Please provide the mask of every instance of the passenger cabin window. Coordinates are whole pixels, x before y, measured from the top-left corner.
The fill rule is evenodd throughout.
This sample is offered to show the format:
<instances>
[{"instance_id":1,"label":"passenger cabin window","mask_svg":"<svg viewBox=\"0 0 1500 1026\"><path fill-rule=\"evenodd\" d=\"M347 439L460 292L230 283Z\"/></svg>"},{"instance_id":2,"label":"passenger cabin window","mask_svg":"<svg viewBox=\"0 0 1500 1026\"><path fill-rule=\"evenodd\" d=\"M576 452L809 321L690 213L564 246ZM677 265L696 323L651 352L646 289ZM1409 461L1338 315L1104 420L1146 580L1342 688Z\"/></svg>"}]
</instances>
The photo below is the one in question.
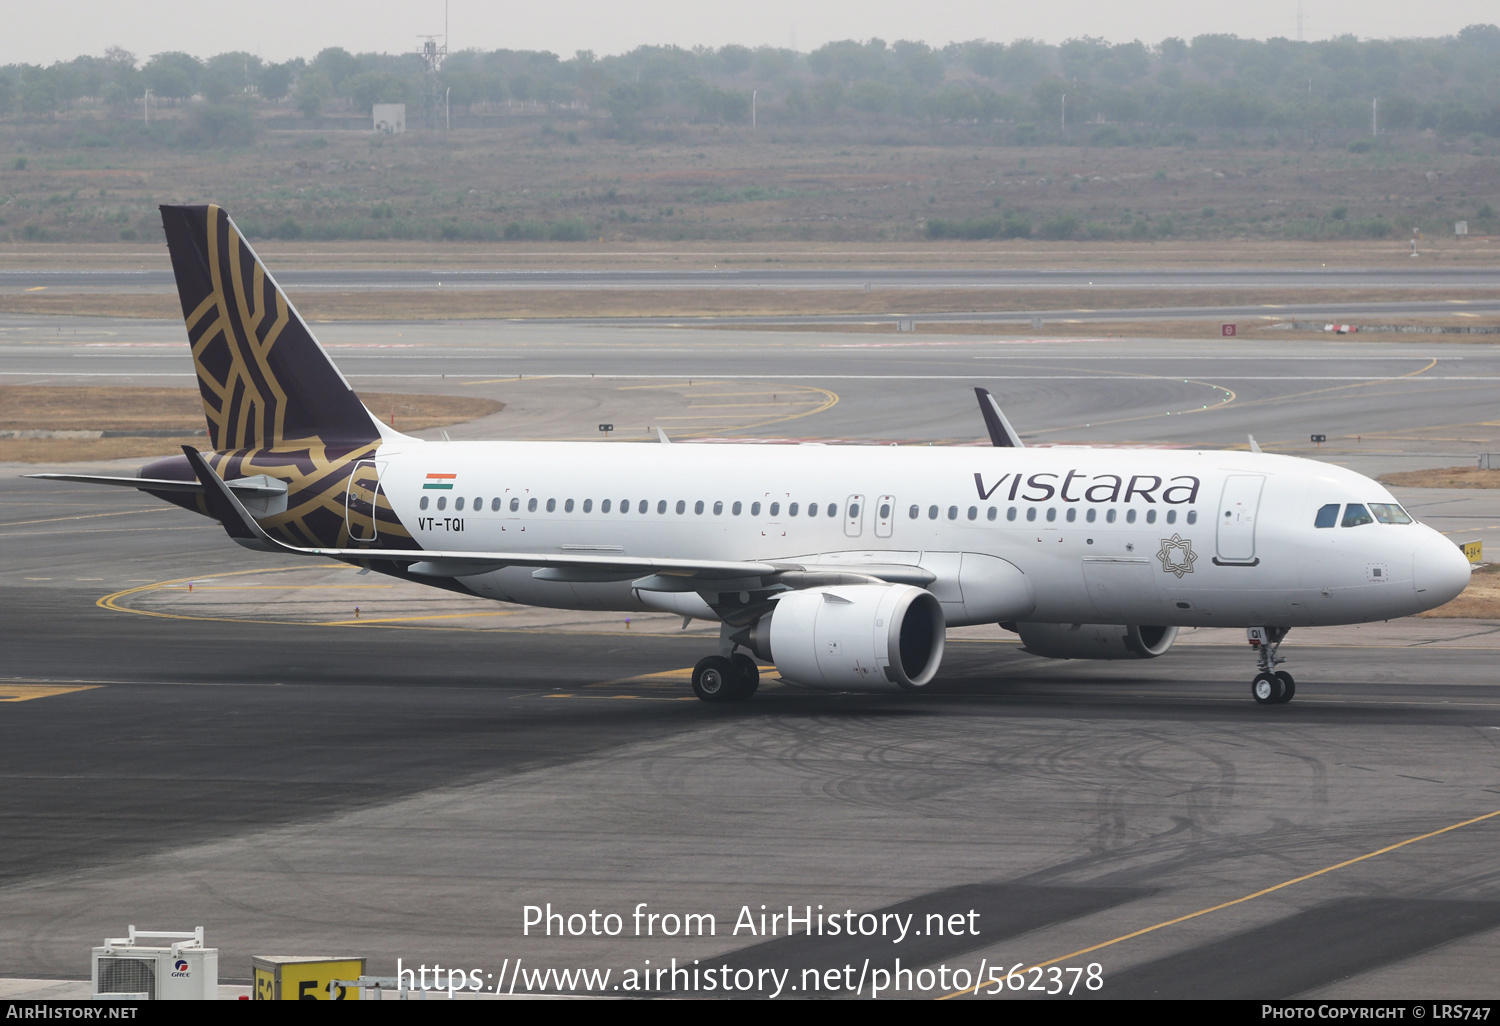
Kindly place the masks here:
<instances>
[{"instance_id":1,"label":"passenger cabin window","mask_svg":"<svg viewBox=\"0 0 1500 1026\"><path fill-rule=\"evenodd\" d=\"M1198 515L1196 510L1188 510L1186 517L1186 522L1189 524L1196 524Z\"/></svg>"},{"instance_id":2,"label":"passenger cabin window","mask_svg":"<svg viewBox=\"0 0 1500 1026\"><path fill-rule=\"evenodd\" d=\"M1017 517L1017 507L1009 507L1006 516L1007 521L1015 521Z\"/></svg>"},{"instance_id":3,"label":"passenger cabin window","mask_svg":"<svg viewBox=\"0 0 1500 1026\"><path fill-rule=\"evenodd\" d=\"M454 509L457 511L462 511L465 506L465 501L464 497L456 497L454 505Z\"/></svg>"},{"instance_id":4,"label":"passenger cabin window","mask_svg":"<svg viewBox=\"0 0 1500 1026\"><path fill-rule=\"evenodd\" d=\"M445 510L447 501L446 497L440 496L437 501L437 510Z\"/></svg>"},{"instance_id":5,"label":"passenger cabin window","mask_svg":"<svg viewBox=\"0 0 1500 1026\"><path fill-rule=\"evenodd\" d=\"M568 513L572 512L574 508L574 500L570 498L565 501L564 507L564 511Z\"/></svg>"},{"instance_id":6,"label":"passenger cabin window","mask_svg":"<svg viewBox=\"0 0 1500 1026\"><path fill-rule=\"evenodd\" d=\"M742 511L742 503L739 501L735 501L731 508L732 515L737 516L741 515Z\"/></svg>"},{"instance_id":7,"label":"passenger cabin window","mask_svg":"<svg viewBox=\"0 0 1500 1026\"><path fill-rule=\"evenodd\" d=\"M502 499L499 497L494 497L491 502L491 511L497 512L501 510L502 504Z\"/></svg>"},{"instance_id":8,"label":"passenger cabin window","mask_svg":"<svg viewBox=\"0 0 1500 1026\"><path fill-rule=\"evenodd\" d=\"M678 500L675 506L675 512L679 515L685 514L686 509L686 504L685 500Z\"/></svg>"},{"instance_id":9,"label":"passenger cabin window","mask_svg":"<svg viewBox=\"0 0 1500 1026\"><path fill-rule=\"evenodd\" d=\"M933 520L937 520L939 513L939 507L935 505L929 507L928 512L928 519Z\"/></svg>"},{"instance_id":10,"label":"passenger cabin window","mask_svg":"<svg viewBox=\"0 0 1500 1026\"><path fill-rule=\"evenodd\" d=\"M593 506L593 499L585 499L582 506L583 513L588 513L592 512Z\"/></svg>"},{"instance_id":11,"label":"passenger cabin window","mask_svg":"<svg viewBox=\"0 0 1500 1026\"><path fill-rule=\"evenodd\" d=\"M657 506L657 514L666 514L668 505L666 500L659 500Z\"/></svg>"},{"instance_id":12,"label":"passenger cabin window","mask_svg":"<svg viewBox=\"0 0 1500 1026\"><path fill-rule=\"evenodd\" d=\"M958 516L958 506L950 506L947 515L949 520L956 520Z\"/></svg>"},{"instance_id":13,"label":"passenger cabin window","mask_svg":"<svg viewBox=\"0 0 1500 1026\"><path fill-rule=\"evenodd\" d=\"M1027 521L1035 521L1037 513L1035 506L1027 509L1026 517Z\"/></svg>"},{"instance_id":14,"label":"passenger cabin window","mask_svg":"<svg viewBox=\"0 0 1500 1026\"><path fill-rule=\"evenodd\" d=\"M769 507L769 515L774 518L780 514L780 506L779 502L772 502Z\"/></svg>"},{"instance_id":15,"label":"passenger cabin window","mask_svg":"<svg viewBox=\"0 0 1500 1026\"><path fill-rule=\"evenodd\" d=\"M761 512L761 503L757 501L752 503L750 512L752 516L759 516Z\"/></svg>"},{"instance_id":16,"label":"passenger cabin window","mask_svg":"<svg viewBox=\"0 0 1500 1026\"><path fill-rule=\"evenodd\" d=\"M920 510L918 505L912 505L909 510L909 519L918 519Z\"/></svg>"},{"instance_id":17,"label":"passenger cabin window","mask_svg":"<svg viewBox=\"0 0 1500 1026\"><path fill-rule=\"evenodd\" d=\"M528 500L527 508L528 512L536 512L538 507L538 501L535 497Z\"/></svg>"},{"instance_id":18,"label":"passenger cabin window","mask_svg":"<svg viewBox=\"0 0 1500 1026\"><path fill-rule=\"evenodd\" d=\"M1319 529L1332 528L1337 526L1340 504L1333 503L1321 506L1316 514L1314 527Z\"/></svg>"},{"instance_id":19,"label":"passenger cabin window","mask_svg":"<svg viewBox=\"0 0 1500 1026\"><path fill-rule=\"evenodd\" d=\"M628 514L630 511L630 500L621 500L620 511L623 514Z\"/></svg>"},{"instance_id":20,"label":"passenger cabin window","mask_svg":"<svg viewBox=\"0 0 1500 1026\"><path fill-rule=\"evenodd\" d=\"M1089 508L1086 512L1086 521L1089 523L1094 523L1097 515L1097 510L1093 508Z\"/></svg>"},{"instance_id":21,"label":"passenger cabin window","mask_svg":"<svg viewBox=\"0 0 1500 1026\"><path fill-rule=\"evenodd\" d=\"M987 511L987 519L990 521L994 521L997 519L998 511L996 507L990 506Z\"/></svg>"},{"instance_id":22,"label":"passenger cabin window","mask_svg":"<svg viewBox=\"0 0 1500 1026\"><path fill-rule=\"evenodd\" d=\"M1166 513L1166 522L1173 525L1176 521L1177 515L1177 510L1168 510Z\"/></svg>"},{"instance_id":23,"label":"passenger cabin window","mask_svg":"<svg viewBox=\"0 0 1500 1026\"><path fill-rule=\"evenodd\" d=\"M640 514L646 514L649 510L649 500L639 500L637 512Z\"/></svg>"},{"instance_id":24,"label":"passenger cabin window","mask_svg":"<svg viewBox=\"0 0 1500 1026\"><path fill-rule=\"evenodd\" d=\"M795 518L798 514L799 504L793 501L788 508L788 515ZM699 510L701 513L701 502L699 505Z\"/></svg>"},{"instance_id":25,"label":"passenger cabin window","mask_svg":"<svg viewBox=\"0 0 1500 1026\"><path fill-rule=\"evenodd\" d=\"M601 501L600 508L601 513L607 513L611 512L612 504L612 500L606 499Z\"/></svg>"},{"instance_id":26,"label":"passenger cabin window","mask_svg":"<svg viewBox=\"0 0 1500 1026\"><path fill-rule=\"evenodd\" d=\"M419 503L419 509L426 510L429 505L429 496L421 496Z\"/></svg>"},{"instance_id":27,"label":"passenger cabin window","mask_svg":"<svg viewBox=\"0 0 1500 1026\"><path fill-rule=\"evenodd\" d=\"M509 508L511 512L518 512L520 503L519 497L513 497L510 501Z\"/></svg>"},{"instance_id":28,"label":"passenger cabin window","mask_svg":"<svg viewBox=\"0 0 1500 1026\"><path fill-rule=\"evenodd\" d=\"M550 513L556 511L556 500L553 498L549 498L546 503L546 511Z\"/></svg>"},{"instance_id":29,"label":"passenger cabin window","mask_svg":"<svg viewBox=\"0 0 1500 1026\"><path fill-rule=\"evenodd\" d=\"M1046 512L1046 520L1049 522L1055 522L1057 514L1057 511L1055 507L1049 507Z\"/></svg>"},{"instance_id":30,"label":"passenger cabin window","mask_svg":"<svg viewBox=\"0 0 1500 1026\"><path fill-rule=\"evenodd\" d=\"M1350 504L1346 507L1342 522L1342 526L1347 528L1360 526L1373 523L1374 519L1363 504Z\"/></svg>"},{"instance_id":31,"label":"passenger cabin window","mask_svg":"<svg viewBox=\"0 0 1500 1026\"><path fill-rule=\"evenodd\" d=\"M715 501L713 508L713 514L716 516L722 515L723 511L723 501Z\"/></svg>"},{"instance_id":32,"label":"passenger cabin window","mask_svg":"<svg viewBox=\"0 0 1500 1026\"><path fill-rule=\"evenodd\" d=\"M1393 503L1371 503L1368 508L1378 522L1384 524L1409 524L1413 522L1411 517L1407 514L1401 506Z\"/></svg>"}]
</instances>

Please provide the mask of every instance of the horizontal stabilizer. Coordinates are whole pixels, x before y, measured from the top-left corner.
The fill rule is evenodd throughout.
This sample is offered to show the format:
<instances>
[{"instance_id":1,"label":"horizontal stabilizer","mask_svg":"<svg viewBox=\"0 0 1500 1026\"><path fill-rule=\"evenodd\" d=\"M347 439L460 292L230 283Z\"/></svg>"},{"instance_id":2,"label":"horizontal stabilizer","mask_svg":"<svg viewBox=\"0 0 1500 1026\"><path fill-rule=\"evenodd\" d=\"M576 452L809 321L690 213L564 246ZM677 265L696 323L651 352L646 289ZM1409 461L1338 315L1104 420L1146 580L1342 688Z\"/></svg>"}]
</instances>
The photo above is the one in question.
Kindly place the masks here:
<instances>
[{"instance_id":1,"label":"horizontal stabilizer","mask_svg":"<svg viewBox=\"0 0 1500 1026\"><path fill-rule=\"evenodd\" d=\"M1024 445L1008 421L991 393L982 387L976 387L975 391L992 445L998 447L1024 448Z\"/></svg>"},{"instance_id":2,"label":"horizontal stabilizer","mask_svg":"<svg viewBox=\"0 0 1500 1026\"><path fill-rule=\"evenodd\" d=\"M198 494L204 494L204 487L200 482L149 478L40 473L22 476L30 478L129 487L155 492L184 492ZM286 483L263 475L224 483L237 495L246 498L267 498L285 494L289 488Z\"/></svg>"}]
</instances>

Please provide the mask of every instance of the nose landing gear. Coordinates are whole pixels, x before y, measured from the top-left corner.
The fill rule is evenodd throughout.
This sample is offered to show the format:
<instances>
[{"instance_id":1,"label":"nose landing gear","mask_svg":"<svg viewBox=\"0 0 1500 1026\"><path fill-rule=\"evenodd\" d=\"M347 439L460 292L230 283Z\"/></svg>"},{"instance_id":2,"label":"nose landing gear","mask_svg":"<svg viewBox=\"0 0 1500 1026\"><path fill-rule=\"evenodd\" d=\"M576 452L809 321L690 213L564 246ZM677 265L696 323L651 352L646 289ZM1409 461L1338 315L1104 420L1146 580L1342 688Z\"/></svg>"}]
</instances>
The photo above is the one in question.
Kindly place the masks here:
<instances>
[{"instance_id":1,"label":"nose landing gear","mask_svg":"<svg viewBox=\"0 0 1500 1026\"><path fill-rule=\"evenodd\" d=\"M1257 653L1259 671L1252 682L1252 696L1259 705L1284 704L1292 700L1296 690L1295 679L1286 671L1273 670L1275 666L1287 660L1277 655L1279 646L1290 629L1283 627L1252 627L1247 629L1247 640Z\"/></svg>"}]
</instances>

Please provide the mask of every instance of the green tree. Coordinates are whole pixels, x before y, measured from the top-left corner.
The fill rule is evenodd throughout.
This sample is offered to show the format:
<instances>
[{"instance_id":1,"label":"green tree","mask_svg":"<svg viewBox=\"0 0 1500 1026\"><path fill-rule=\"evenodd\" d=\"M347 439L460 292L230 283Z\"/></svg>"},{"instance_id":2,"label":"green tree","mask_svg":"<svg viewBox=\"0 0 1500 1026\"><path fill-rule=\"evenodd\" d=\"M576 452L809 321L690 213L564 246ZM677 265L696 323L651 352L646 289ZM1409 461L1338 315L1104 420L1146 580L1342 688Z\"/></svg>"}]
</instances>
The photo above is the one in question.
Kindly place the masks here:
<instances>
[{"instance_id":1,"label":"green tree","mask_svg":"<svg viewBox=\"0 0 1500 1026\"><path fill-rule=\"evenodd\" d=\"M325 105L334 96L334 87L328 76L324 72L310 68L299 75L294 94L294 102L298 110L306 117L311 118L320 115Z\"/></svg>"},{"instance_id":2,"label":"green tree","mask_svg":"<svg viewBox=\"0 0 1500 1026\"><path fill-rule=\"evenodd\" d=\"M178 100L188 99L197 93L198 79L203 67L196 58L182 52L164 52L152 56L142 70L142 78L146 87L150 88L154 95L163 99Z\"/></svg>"},{"instance_id":3,"label":"green tree","mask_svg":"<svg viewBox=\"0 0 1500 1026\"><path fill-rule=\"evenodd\" d=\"M330 47L320 51L309 65L309 70L322 73L328 80L335 91L339 91L346 78L361 71L359 60L342 47Z\"/></svg>"},{"instance_id":4,"label":"green tree","mask_svg":"<svg viewBox=\"0 0 1500 1026\"><path fill-rule=\"evenodd\" d=\"M421 82L389 72L365 72L348 77L344 82L344 94L349 98L355 109L363 113L370 113L375 103L405 103L409 106L415 106L421 99Z\"/></svg>"},{"instance_id":5,"label":"green tree","mask_svg":"<svg viewBox=\"0 0 1500 1026\"><path fill-rule=\"evenodd\" d=\"M278 102L286 97L289 93L294 73L294 68L291 62L267 64L258 75L258 90L264 98L273 102Z\"/></svg>"}]
</instances>

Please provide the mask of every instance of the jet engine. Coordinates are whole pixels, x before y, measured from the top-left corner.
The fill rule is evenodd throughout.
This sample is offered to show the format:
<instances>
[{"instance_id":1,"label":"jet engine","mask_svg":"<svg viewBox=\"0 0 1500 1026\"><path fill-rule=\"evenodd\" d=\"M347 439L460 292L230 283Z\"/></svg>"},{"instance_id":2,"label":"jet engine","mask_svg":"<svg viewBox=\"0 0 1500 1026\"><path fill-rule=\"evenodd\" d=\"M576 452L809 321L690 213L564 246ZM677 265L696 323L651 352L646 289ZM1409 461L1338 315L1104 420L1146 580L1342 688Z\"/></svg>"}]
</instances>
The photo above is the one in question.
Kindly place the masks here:
<instances>
[{"instance_id":1,"label":"jet engine","mask_svg":"<svg viewBox=\"0 0 1500 1026\"><path fill-rule=\"evenodd\" d=\"M789 592L778 599L775 608L735 639L751 648L760 658L774 662L780 675L798 684L841 688L893 684L908 690L919 690L935 676L944 651L945 625L941 604L929 591L908 585L855 584L812 588Z\"/></svg>"},{"instance_id":2,"label":"jet engine","mask_svg":"<svg viewBox=\"0 0 1500 1026\"><path fill-rule=\"evenodd\" d=\"M1051 658L1076 659L1149 659L1162 655L1172 647L1178 632L1178 627L1092 624L1008 623L1001 625L1020 634L1025 652Z\"/></svg>"}]
</instances>

